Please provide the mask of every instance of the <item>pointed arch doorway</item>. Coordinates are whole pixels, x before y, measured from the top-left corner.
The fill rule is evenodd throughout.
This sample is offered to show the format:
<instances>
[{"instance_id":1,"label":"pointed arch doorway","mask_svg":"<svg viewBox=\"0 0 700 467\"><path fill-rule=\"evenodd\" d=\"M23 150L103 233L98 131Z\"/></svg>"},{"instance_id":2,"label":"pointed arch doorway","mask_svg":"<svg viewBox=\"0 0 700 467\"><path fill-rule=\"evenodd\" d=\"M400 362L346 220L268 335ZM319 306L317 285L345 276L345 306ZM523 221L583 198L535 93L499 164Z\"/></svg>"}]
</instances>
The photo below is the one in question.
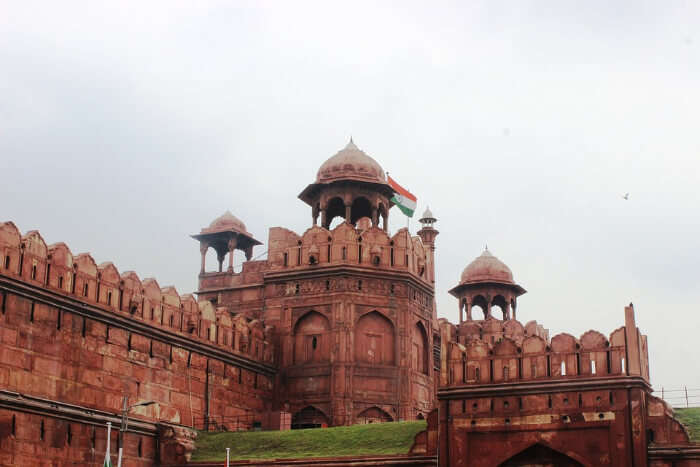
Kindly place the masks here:
<instances>
[{"instance_id":1,"label":"pointed arch doorway","mask_svg":"<svg viewBox=\"0 0 700 467\"><path fill-rule=\"evenodd\" d=\"M499 465L499 467L585 467L581 463L561 453L541 444L535 444L524 450Z\"/></svg>"}]
</instances>

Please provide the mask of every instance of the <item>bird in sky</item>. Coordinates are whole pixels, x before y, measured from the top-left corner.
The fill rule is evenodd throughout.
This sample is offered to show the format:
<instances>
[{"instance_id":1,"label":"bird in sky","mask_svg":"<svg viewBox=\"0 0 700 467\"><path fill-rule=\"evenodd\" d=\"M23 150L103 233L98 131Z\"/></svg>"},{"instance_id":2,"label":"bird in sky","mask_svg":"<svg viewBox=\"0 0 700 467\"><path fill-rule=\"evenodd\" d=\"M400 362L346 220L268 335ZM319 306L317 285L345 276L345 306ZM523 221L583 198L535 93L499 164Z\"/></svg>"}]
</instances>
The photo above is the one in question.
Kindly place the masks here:
<instances>
[{"instance_id":1,"label":"bird in sky","mask_svg":"<svg viewBox=\"0 0 700 467\"><path fill-rule=\"evenodd\" d=\"M622 197L623 199L628 200L629 200L629 193L625 193Z\"/></svg>"}]
</instances>

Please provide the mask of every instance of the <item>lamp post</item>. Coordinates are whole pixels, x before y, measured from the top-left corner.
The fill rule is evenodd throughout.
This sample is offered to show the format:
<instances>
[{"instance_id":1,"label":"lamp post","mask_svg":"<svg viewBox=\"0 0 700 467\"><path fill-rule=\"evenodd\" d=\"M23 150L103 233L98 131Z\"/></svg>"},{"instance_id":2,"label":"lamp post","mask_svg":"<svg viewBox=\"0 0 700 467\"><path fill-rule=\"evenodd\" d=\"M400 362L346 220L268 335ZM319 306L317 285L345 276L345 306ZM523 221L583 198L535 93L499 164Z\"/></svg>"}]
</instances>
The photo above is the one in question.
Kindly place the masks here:
<instances>
[{"instance_id":1,"label":"lamp post","mask_svg":"<svg viewBox=\"0 0 700 467\"><path fill-rule=\"evenodd\" d=\"M149 406L157 403L154 401L147 401L131 405L128 405L129 395L123 397L123 402L121 424L119 432L119 443L118 460L117 467L121 467L123 449L123 445L124 435L127 430L128 426L128 414L131 409L135 407L144 406Z\"/></svg>"}]
</instances>

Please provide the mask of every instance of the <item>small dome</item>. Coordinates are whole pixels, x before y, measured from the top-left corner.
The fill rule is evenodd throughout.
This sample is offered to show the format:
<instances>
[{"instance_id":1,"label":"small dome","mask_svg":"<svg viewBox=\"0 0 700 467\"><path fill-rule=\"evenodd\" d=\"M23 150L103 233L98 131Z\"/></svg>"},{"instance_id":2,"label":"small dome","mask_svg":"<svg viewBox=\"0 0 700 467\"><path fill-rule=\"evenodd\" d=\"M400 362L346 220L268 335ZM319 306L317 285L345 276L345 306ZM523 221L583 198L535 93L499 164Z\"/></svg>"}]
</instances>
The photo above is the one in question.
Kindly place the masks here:
<instances>
[{"instance_id":1,"label":"small dome","mask_svg":"<svg viewBox=\"0 0 700 467\"><path fill-rule=\"evenodd\" d=\"M482 282L493 282L514 284L513 274L510 268L493 255L486 249L484 252L467 266L462 273L461 277L460 284L466 284Z\"/></svg>"},{"instance_id":2,"label":"small dome","mask_svg":"<svg viewBox=\"0 0 700 467\"><path fill-rule=\"evenodd\" d=\"M244 223L230 212L227 210L224 214L217 218L210 224L208 228L202 230L210 231L221 231L228 230L232 229L241 232L247 232L247 229Z\"/></svg>"},{"instance_id":3,"label":"small dome","mask_svg":"<svg viewBox=\"0 0 700 467\"><path fill-rule=\"evenodd\" d=\"M321 183L344 179L350 179L380 183L385 183L386 179L385 174L381 166L371 157L357 147L351 139L347 146L322 164L317 174L317 178L316 183Z\"/></svg>"},{"instance_id":4,"label":"small dome","mask_svg":"<svg viewBox=\"0 0 700 467\"><path fill-rule=\"evenodd\" d=\"M426 209L421 217L427 219L434 218L434 216L429 207L426 207Z\"/></svg>"}]
</instances>

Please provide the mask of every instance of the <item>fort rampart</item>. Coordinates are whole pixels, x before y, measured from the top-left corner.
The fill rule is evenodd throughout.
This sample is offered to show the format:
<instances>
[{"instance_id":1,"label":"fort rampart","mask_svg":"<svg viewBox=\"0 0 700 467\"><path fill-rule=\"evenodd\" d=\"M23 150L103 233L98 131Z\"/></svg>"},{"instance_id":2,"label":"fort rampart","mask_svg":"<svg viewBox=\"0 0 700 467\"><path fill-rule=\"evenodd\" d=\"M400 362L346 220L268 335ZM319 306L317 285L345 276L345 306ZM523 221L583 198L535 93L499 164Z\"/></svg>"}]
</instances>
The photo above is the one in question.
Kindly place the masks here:
<instances>
[{"instance_id":1,"label":"fort rampart","mask_svg":"<svg viewBox=\"0 0 700 467\"><path fill-rule=\"evenodd\" d=\"M190 295L180 296L173 287L160 287L155 279L140 280L134 272L119 273L112 263L97 264L88 253L74 256L63 242L48 246L36 230L22 236L12 222L0 223L0 387L0 465L35 465L53 460L88 465L102 462L105 446L105 421L112 420L118 427L123 395L130 395L130 402L155 401L153 405L133 408L128 434L124 438L124 451L130 465L152 465L173 433L181 431L180 426L199 426L240 416L244 423L264 425L269 412L276 369L270 333L260 322L233 315L228 309L197 301ZM187 453L187 442L171 452ZM119 442L115 429L111 446L117 447Z\"/></svg>"}]
</instances>

